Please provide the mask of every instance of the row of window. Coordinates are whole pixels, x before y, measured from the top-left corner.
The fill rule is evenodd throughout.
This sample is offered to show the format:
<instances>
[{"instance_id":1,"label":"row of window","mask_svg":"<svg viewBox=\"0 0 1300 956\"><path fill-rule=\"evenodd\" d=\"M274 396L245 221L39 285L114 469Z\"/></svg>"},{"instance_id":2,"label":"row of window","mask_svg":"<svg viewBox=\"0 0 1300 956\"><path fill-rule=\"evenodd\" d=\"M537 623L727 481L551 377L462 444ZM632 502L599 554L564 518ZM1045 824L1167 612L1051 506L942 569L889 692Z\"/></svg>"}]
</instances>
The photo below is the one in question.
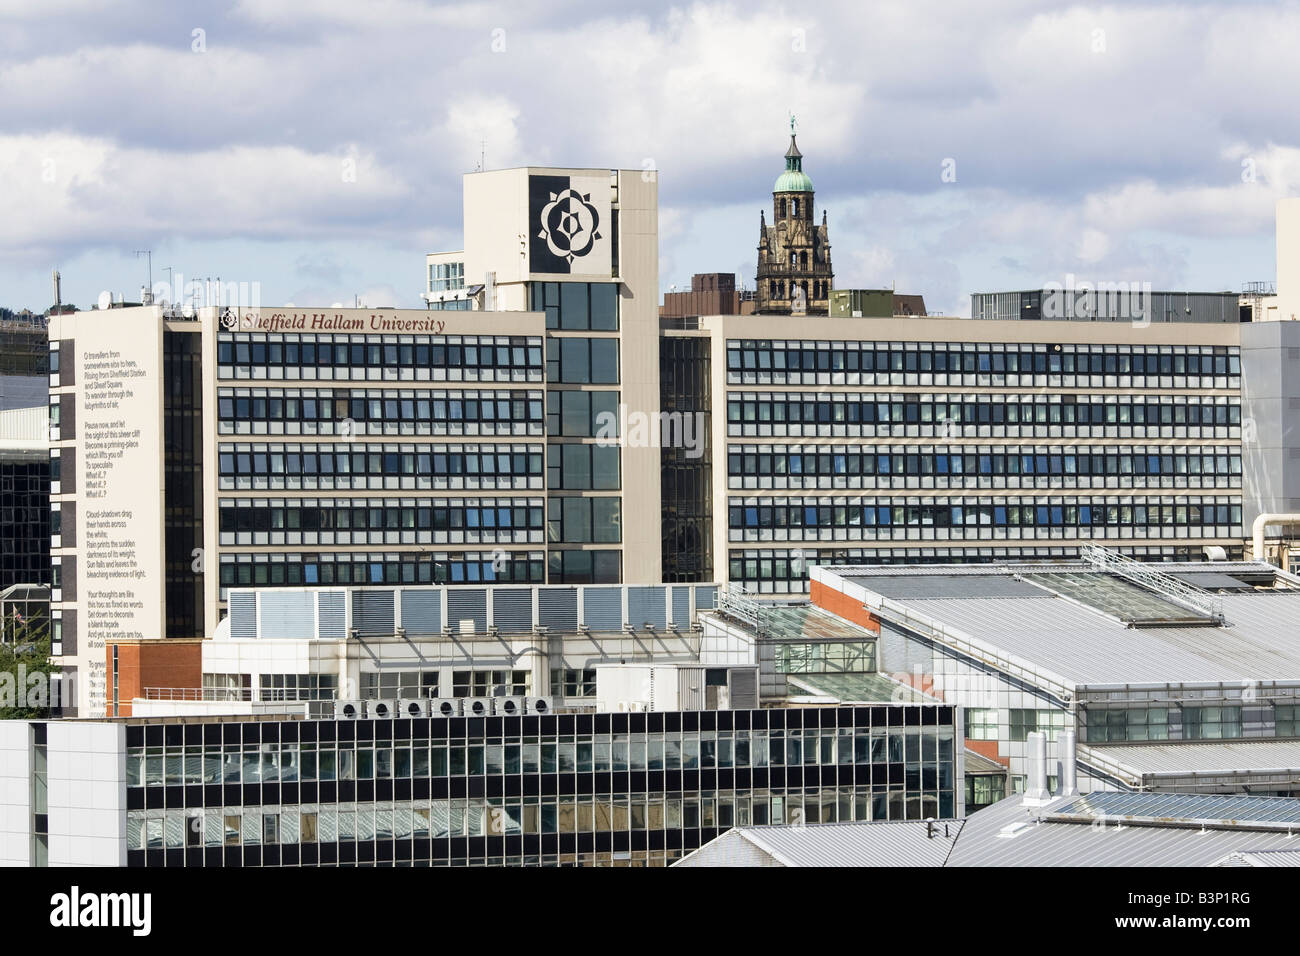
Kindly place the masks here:
<instances>
[{"instance_id":1,"label":"row of window","mask_svg":"<svg viewBox=\"0 0 1300 956\"><path fill-rule=\"evenodd\" d=\"M445 552L424 552L377 555L361 553L343 554L222 553L220 567L221 600L225 600L225 588L260 586L307 586L345 584L463 584L484 583L551 584L621 584L621 551L617 549L585 550L552 550L544 557L537 551Z\"/></svg>"},{"instance_id":2,"label":"row of window","mask_svg":"<svg viewBox=\"0 0 1300 956\"><path fill-rule=\"evenodd\" d=\"M387 740L424 742L471 737L492 741L518 742L525 733L566 739L590 736L729 732L735 729L771 730L836 729L875 730L882 733L901 728L927 728L927 734L947 729L954 719L952 705L888 705L873 706L709 711L603 712L560 713L522 717L495 716L480 718L414 719L328 719L297 721L233 721L222 723L128 725L127 748L158 747L170 752L190 747L223 744Z\"/></svg>"},{"instance_id":3,"label":"row of window","mask_svg":"<svg viewBox=\"0 0 1300 956\"><path fill-rule=\"evenodd\" d=\"M595 698L597 673L594 668L552 668L550 674L550 689L552 695L564 698Z\"/></svg>"},{"instance_id":4,"label":"row of window","mask_svg":"<svg viewBox=\"0 0 1300 956\"><path fill-rule=\"evenodd\" d=\"M401 544L405 533L415 533L416 542L432 541L434 533L466 533L484 540L512 541L517 533L534 534L539 540L543 527L543 507L540 499L432 499L414 500L345 498L313 500L246 499L238 500L222 499L219 509L222 544L245 543L235 536L282 531L349 535L351 543L383 543L389 538Z\"/></svg>"},{"instance_id":5,"label":"row of window","mask_svg":"<svg viewBox=\"0 0 1300 956\"><path fill-rule=\"evenodd\" d=\"M451 685L440 688L440 672L435 670L362 672L360 676L361 698L366 700L385 699L451 697L462 698L473 697L526 696L531 693L531 671L523 669L468 669L452 671Z\"/></svg>"},{"instance_id":6,"label":"row of window","mask_svg":"<svg viewBox=\"0 0 1300 956\"><path fill-rule=\"evenodd\" d=\"M909 373L942 375L1033 376L1125 376L1124 385L1143 385L1145 379L1174 376L1187 379L1179 385L1215 387L1208 379L1240 376L1240 357L1237 348L1201 346L1117 346L921 343L731 340L727 344L727 366L730 380L737 380L741 373L769 373L774 383L793 373L856 373L867 376Z\"/></svg>"},{"instance_id":7,"label":"row of window","mask_svg":"<svg viewBox=\"0 0 1300 956\"><path fill-rule=\"evenodd\" d=\"M876 641L846 641L842 642L776 643L773 647L775 672L789 674L826 673L874 673L876 669Z\"/></svg>"},{"instance_id":8,"label":"row of window","mask_svg":"<svg viewBox=\"0 0 1300 956\"><path fill-rule=\"evenodd\" d=\"M822 425L867 426L890 424L929 425L939 429L938 437L957 438L963 434L952 430L965 426L994 425L1054 425L1099 426L1107 425L1217 427L1226 430L1218 437L1227 437L1227 427L1241 425L1240 403L1223 398L1116 395L1107 397L1080 396L1008 395L949 396L925 394L894 394L740 393L729 392L727 403L728 425L769 425L774 427L798 425Z\"/></svg>"},{"instance_id":9,"label":"row of window","mask_svg":"<svg viewBox=\"0 0 1300 956\"><path fill-rule=\"evenodd\" d=\"M388 554L347 553L267 554L222 553L220 561L221 588L261 586L305 586L345 584L433 584L498 583L545 584L545 564L542 552L495 552L424 552Z\"/></svg>"},{"instance_id":10,"label":"row of window","mask_svg":"<svg viewBox=\"0 0 1300 956\"><path fill-rule=\"evenodd\" d=\"M219 333L217 339L218 378L247 377L254 370L280 370L280 374L271 377L300 378L321 377L367 379L367 371L423 370L437 380L538 381L542 370L542 341L541 337L497 336L425 336L269 335L262 333Z\"/></svg>"},{"instance_id":11,"label":"row of window","mask_svg":"<svg viewBox=\"0 0 1300 956\"><path fill-rule=\"evenodd\" d=\"M872 446L744 446L731 445L728 451L728 474L730 478L867 476L944 477L989 476L1009 477L1114 476L1165 477L1180 476L1241 476L1242 459L1237 449L1219 448L1170 449L1116 446L992 448Z\"/></svg>"},{"instance_id":12,"label":"row of window","mask_svg":"<svg viewBox=\"0 0 1300 956\"><path fill-rule=\"evenodd\" d=\"M475 487L488 488L542 488L543 459L542 446L478 444L431 445L255 444L221 444L218 456L219 484L224 491L238 487L371 489ZM602 449L614 455L614 471L617 476L617 447ZM573 453L575 469L581 462L581 453ZM563 464L563 455L560 451L557 469Z\"/></svg>"},{"instance_id":13,"label":"row of window","mask_svg":"<svg viewBox=\"0 0 1300 956\"><path fill-rule=\"evenodd\" d=\"M1066 729L1068 714L1060 710L1010 708L1009 713L1008 740L1024 743L1031 732L1043 732L1049 742L1055 742L1061 730ZM999 724L999 713L998 709L968 708L965 712L965 737L972 740L993 741L1001 739Z\"/></svg>"},{"instance_id":14,"label":"row of window","mask_svg":"<svg viewBox=\"0 0 1300 956\"><path fill-rule=\"evenodd\" d=\"M1098 743L1180 739L1188 740L1227 739L1255 736L1300 737L1300 704L1270 704L1261 700L1255 707L1246 708L1250 720L1244 721L1243 706L1179 706L1117 709L1087 708L1082 711L1081 734L1085 741Z\"/></svg>"},{"instance_id":15,"label":"row of window","mask_svg":"<svg viewBox=\"0 0 1300 956\"><path fill-rule=\"evenodd\" d=\"M252 674L204 673L202 677L202 694L205 701L326 701L336 699L338 695L338 679L336 675L307 673L264 673L259 675L257 698L252 695Z\"/></svg>"},{"instance_id":16,"label":"row of window","mask_svg":"<svg viewBox=\"0 0 1300 956\"><path fill-rule=\"evenodd\" d=\"M733 549L728 552L728 578L760 593L797 593L806 591L808 586L808 568L814 565L842 565L986 564L993 560L1012 561L1074 560L1078 558L1078 545L1033 547L999 543L996 547L946 547L925 541L924 546L865 548L800 546L802 547ZM1130 541L1116 541L1112 546L1139 560L1185 561L1203 559L1202 548L1196 545L1134 544ZM1242 548L1228 546L1228 560L1241 559Z\"/></svg>"},{"instance_id":17,"label":"row of window","mask_svg":"<svg viewBox=\"0 0 1300 956\"><path fill-rule=\"evenodd\" d=\"M963 527L1038 528L1119 526L1137 528L1222 526L1225 536L1241 524L1242 506L1229 500L1178 504L1141 503L1127 504L1036 502L997 504L967 503L966 499L936 504L878 502L874 499L846 499L840 503L795 498L791 499L761 499L764 504L742 504L732 498L728 509L730 529L867 528Z\"/></svg>"},{"instance_id":18,"label":"row of window","mask_svg":"<svg viewBox=\"0 0 1300 956\"><path fill-rule=\"evenodd\" d=\"M921 792L902 787L876 789L864 786L785 791L760 790L688 792L670 796L634 794L585 797L480 798L290 806L270 808L228 807L200 810L130 811L127 815L127 850L259 846L520 835L619 833L634 831L672 831L725 830L733 826L937 819L950 819L956 814L952 789ZM698 845L698 834L682 848L687 851Z\"/></svg>"},{"instance_id":19,"label":"row of window","mask_svg":"<svg viewBox=\"0 0 1300 956\"><path fill-rule=\"evenodd\" d=\"M450 263L432 263L428 265L429 292L439 292L463 289L465 285L464 278L464 262L452 262Z\"/></svg>"},{"instance_id":20,"label":"row of window","mask_svg":"<svg viewBox=\"0 0 1300 956\"><path fill-rule=\"evenodd\" d=\"M165 751L161 748L129 748L126 760L127 787L191 784L245 784L342 781L496 775L786 767L898 765L923 780L924 789L952 788L954 738L951 730L897 729L888 733L844 728L796 731L743 731L600 736L559 741L523 738L497 743L435 741L432 745L401 743L390 744L278 743L194 746Z\"/></svg>"},{"instance_id":21,"label":"row of window","mask_svg":"<svg viewBox=\"0 0 1300 956\"><path fill-rule=\"evenodd\" d=\"M347 438L370 434L458 435L463 434L542 434L542 391L435 391L421 390L397 391L324 389L278 390L220 389L218 393L218 434L266 433L273 428L277 434L332 434Z\"/></svg>"}]
</instances>

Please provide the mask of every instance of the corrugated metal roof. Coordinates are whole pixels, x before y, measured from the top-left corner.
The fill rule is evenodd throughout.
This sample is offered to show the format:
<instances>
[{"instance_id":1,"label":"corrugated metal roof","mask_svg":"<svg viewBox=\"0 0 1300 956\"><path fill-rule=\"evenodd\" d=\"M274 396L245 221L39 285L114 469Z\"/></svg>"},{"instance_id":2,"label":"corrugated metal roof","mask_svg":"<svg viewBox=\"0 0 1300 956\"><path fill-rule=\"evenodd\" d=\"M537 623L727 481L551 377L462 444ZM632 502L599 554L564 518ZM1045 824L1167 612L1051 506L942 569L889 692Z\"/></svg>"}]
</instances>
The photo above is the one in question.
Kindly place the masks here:
<instances>
[{"instance_id":1,"label":"corrugated metal roof","mask_svg":"<svg viewBox=\"0 0 1300 956\"><path fill-rule=\"evenodd\" d=\"M1300 866L1300 850L1285 850L1276 849L1245 852L1234 852L1213 865L1217 866L1283 867Z\"/></svg>"},{"instance_id":2,"label":"corrugated metal roof","mask_svg":"<svg viewBox=\"0 0 1300 956\"><path fill-rule=\"evenodd\" d=\"M1026 807L1018 795L973 814L966 822L947 862L947 866L1211 866L1232 854L1295 848L1285 831L1262 832L1239 828L1203 830L1198 826L1116 824L1107 820L1101 826L1084 822L1051 822L1043 819L1075 798L1067 798L1046 807ZM1090 794L1089 799L1114 797L1173 796L1165 794ZM1300 801L1290 801L1300 808Z\"/></svg>"},{"instance_id":3,"label":"corrugated metal roof","mask_svg":"<svg viewBox=\"0 0 1300 956\"><path fill-rule=\"evenodd\" d=\"M1095 756L1100 760L1118 764L1136 776L1151 774L1157 775L1276 770L1300 772L1300 740L1263 739L1259 740L1228 740L1212 742L1171 742L1166 744L1078 746L1078 758L1085 763Z\"/></svg>"},{"instance_id":4,"label":"corrugated metal roof","mask_svg":"<svg viewBox=\"0 0 1300 956\"><path fill-rule=\"evenodd\" d=\"M932 619L947 628L988 645L1030 667L1044 668L1079 686L1088 684L1231 682L1247 680L1300 680L1300 642L1294 639L1295 620L1300 619L1300 591L1276 591L1223 595L1224 611L1230 627L1129 627L1113 618L1075 602L1059 598L1045 600L957 598L895 601L911 615ZM870 589L871 581L857 582ZM887 608L880 615L889 620Z\"/></svg>"},{"instance_id":5,"label":"corrugated metal roof","mask_svg":"<svg viewBox=\"0 0 1300 956\"><path fill-rule=\"evenodd\" d=\"M678 866L706 866L727 865L726 858L735 859L736 853L726 854L724 847L714 845L734 835L744 839L767 854L779 865L798 867L942 866L963 827L961 821L939 821L934 824L934 837L928 837L925 821L876 822L743 827L732 830L679 861Z\"/></svg>"},{"instance_id":6,"label":"corrugated metal roof","mask_svg":"<svg viewBox=\"0 0 1300 956\"><path fill-rule=\"evenodd\" d=\"M1169 821L1189 821L1199 824L1214 821L1240 828L1274 829L1300 827L1300 799L1234 794L1206 794L1159 792L1095 792L1056 800L1049 809L1040 811L1046 817L1081 817L1091 821L1100 815L1128 820Z\"/></svg>"},{"instance_id":7,"label":"corrugated metal roof","mask_svg":"<svg viewBox=\"0 0 1300 956\"><path fill-rule=\"evenodd\" d=\"M0 452L15 454L30 454L39 452L47 455L49 446L49 408L47 404L35 407L9 409L0 411Z\"/></svg>"},{"instance_id":8,"label":"corrugated metal roof","mask_svg":"<svg viewBox=\"0 0 1300 956\"><path fill-rule=\"evenodd\" d=\"M1204 589L1218 589L1241 590L1251 589L1252 585L1233 576L1215 571L1179 571L1170 576Z\"/></svg>"},{"instance_id":9,"label":"corrugated metal roof","mask_svg":"<svg viewBox=\"0 0 1300 956\"><path fill-rule=\"evenodd\" d=\"M964 769L967 774L974 773L978 774L997 773L1005 774L1009 772L1008 767L972 749L965 748L964 757L965 765Z\"/></svg>"}]
</instances>

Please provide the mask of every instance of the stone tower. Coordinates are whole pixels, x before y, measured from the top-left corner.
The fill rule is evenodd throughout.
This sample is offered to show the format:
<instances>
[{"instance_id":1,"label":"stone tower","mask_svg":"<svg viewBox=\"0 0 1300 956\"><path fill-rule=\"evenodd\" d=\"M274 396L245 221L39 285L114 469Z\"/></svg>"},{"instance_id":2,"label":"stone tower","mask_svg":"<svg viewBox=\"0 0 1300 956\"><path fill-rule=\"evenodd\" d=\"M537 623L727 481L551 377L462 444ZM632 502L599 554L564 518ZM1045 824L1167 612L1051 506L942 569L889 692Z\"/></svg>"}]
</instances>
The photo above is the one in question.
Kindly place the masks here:
<instances>
[{"instance_id":1,"label":"stone tower","mask_svg":"<svg viewBox=\"0 0 1300 956\"><path fill-rule=\"evenodd\" d=\"M814 191L812 181L802 170L802 155L797 146L792 118L791 144L785 155L785 170L775 182L773 193L773 223L769 226L761 212L757 261L757 313L826 315L833 276L825 210L819 225L814 221Z\"/></svg>"}]
</instances>

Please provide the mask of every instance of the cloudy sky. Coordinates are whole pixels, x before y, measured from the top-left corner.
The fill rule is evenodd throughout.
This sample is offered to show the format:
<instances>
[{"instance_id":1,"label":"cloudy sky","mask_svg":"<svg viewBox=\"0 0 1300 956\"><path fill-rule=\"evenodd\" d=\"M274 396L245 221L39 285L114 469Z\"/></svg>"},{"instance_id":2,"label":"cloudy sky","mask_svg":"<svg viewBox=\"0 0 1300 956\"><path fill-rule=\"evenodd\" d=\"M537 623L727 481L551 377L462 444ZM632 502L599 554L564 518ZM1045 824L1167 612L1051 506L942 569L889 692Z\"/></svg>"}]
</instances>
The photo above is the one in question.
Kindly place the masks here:
<instances>
[{"instance_id":1,"label":"cloudy sky","mask_svg":"<svg viewBox=\"0 0 1300 956\"><path fill-rule=\"evenodd\" d=\"M735 271L752 287L760 208L769 208L793 112L819 207L828 209L837 287L886 286L925 294L929 309L968 315L968 293L1082 279L1148 281L1155 287L1223 290L1274 277L1273 202L1300 193L1300 5L1196 2L1083 6L1021 0L961 2L611 4L586 2L440 4L415 0L221 0L207 3L81 0L0 0L0 305L41 310L51 303L50 270L61 269L65 299L87 308L104 288L137 295L146 270L135 250L152 249L155 281L172 274L259 283L263 304L327 304L359 296L369 305L418 306L425 252L461 248L461 175L477 166L564 165L658 169L660 185L661 287L686 285L693 271Z\"/></svg>"}]
</instances>

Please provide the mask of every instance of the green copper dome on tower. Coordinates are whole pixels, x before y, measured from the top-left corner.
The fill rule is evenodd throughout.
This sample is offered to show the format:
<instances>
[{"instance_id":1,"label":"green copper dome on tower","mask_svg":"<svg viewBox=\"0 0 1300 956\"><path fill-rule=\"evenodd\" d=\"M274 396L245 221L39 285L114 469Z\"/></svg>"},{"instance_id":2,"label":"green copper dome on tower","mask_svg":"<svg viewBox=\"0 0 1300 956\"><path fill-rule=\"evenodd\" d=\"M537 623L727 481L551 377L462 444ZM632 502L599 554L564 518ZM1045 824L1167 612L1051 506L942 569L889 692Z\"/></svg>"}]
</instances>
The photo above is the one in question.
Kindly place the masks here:
<instances>
[{"instance_id":1,"label":"green copper dome on tower","mask_svg":"<svg viewBox=\"0 0 1300 956\"><path fill-rule=\"evenodd\" d=\"M805 192L812 193L814 189L811 179L801 169L802 155L797 146L795 136L792 131L790 146L785 155L786 169L777 179L774 186L773 192Z\"/></svg>"}]
</instances>

